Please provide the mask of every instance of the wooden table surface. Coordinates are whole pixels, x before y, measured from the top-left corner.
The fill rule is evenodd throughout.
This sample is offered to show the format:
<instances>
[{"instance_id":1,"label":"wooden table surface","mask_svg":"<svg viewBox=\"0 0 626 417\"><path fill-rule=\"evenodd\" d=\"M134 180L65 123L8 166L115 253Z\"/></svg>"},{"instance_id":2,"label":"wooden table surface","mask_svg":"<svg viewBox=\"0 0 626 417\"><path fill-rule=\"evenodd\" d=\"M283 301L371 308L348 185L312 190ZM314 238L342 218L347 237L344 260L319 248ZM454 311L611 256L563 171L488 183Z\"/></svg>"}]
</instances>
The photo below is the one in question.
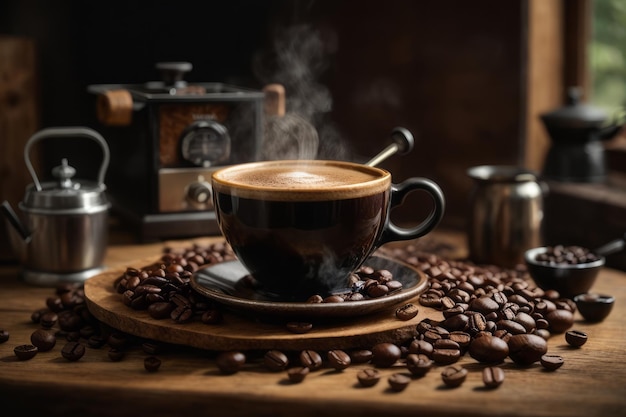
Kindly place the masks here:
<instances>
[{"instance_id":1,"label":"wooden table surface","mask_svg":"<svg viewBox=\"0 0 626 417\"><path fill-rule=\"evenodd\" d=\"M611 315L604 322L593 324L584 322L577 312L574 328L588 333L589 341L578 350L567 345L562 334L549 339L549 353L562 355L566 362L558 371L546 372L539 363L521 369L508 359L502 365L506 375L504 383L497 389L484 389L481 375L482 365L466 355L458 362L469 370L467 380L459 388L445 388L440 377L442 367L434 367L425 377L413 379L403 392L395 392L389 389L386 377L401 370L397 368L380 369L384 378L374 387L364 388L358 385L356 375L359 370L372 365L353 365L341 372L326 368L310 373L302 383L289 383L285 372L272 373L252 359L241 372L225 376L217 369L214 359L216 353L178 345L158 355L163 362L158 372L146 372L143 360L147 355L139 348L129 351L123 360L114 363L107 356L108 349L87 348L86 354L79 361L69 362L61 356L62 340L50 352L41 352L29 361L18 361L12 350L18 345L30 343L30 336L38 327L30 319L31 313L45 307L45 301L55 290L25 284L18 279L18 267L6 265L0 268L0 328L10 332L10 340L0 345L0 415L5 416L40 412L44 415L135 416L209 415L214 416L324 416L437 416L452 415L475 416L623 416L626 412L626 274L609 268L602 270L593 291L615 295L616 303ZM108 249L107 267L133 266L132 261L159 255L165 244L113 245ZM420 306L420 315L432 313Z\"/></svg>"}]
</instances>

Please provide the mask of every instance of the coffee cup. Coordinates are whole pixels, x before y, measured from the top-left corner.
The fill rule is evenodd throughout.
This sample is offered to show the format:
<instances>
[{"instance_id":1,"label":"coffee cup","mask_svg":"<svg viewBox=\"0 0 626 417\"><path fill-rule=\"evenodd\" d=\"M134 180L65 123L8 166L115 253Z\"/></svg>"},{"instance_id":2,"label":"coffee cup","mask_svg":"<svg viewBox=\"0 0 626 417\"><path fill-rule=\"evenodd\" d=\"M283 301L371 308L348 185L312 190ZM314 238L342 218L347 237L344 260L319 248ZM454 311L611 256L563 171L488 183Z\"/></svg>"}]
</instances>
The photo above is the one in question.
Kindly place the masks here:
<instances>
[{"instance_id":1,"label":"coffee cup","mask_svg":"<svg viewBox=\"0 0 626 417\"><path fill-rule=\"evenodd\" d=\"M223 168L214 172L211 179L216 217L222 233L240 261L263 290L283 301L303 301L314 295L326 296L349 287L349 278L378 247L389 242L416 239L429 233L441 220L445 205L443 193L436 183L426 178L410 178L399 184L392 184L390 173L381 168L344 161L303 160L277 160L246 163ZM432 198L433 204L428 216L416 225L408 228L398 226L390 220L390 211L401 204L411 191L426 191Z\"/></svg>"}]
</instances>

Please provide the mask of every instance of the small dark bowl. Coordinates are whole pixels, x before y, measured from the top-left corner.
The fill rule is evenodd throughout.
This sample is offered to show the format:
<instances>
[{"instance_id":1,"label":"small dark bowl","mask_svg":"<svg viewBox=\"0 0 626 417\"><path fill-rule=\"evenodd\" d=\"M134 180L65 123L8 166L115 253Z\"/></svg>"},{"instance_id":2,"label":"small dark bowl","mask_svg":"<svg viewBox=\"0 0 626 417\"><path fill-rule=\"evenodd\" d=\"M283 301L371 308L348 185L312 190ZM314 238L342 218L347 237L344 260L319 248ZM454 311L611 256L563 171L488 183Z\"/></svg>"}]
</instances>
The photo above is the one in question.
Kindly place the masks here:
<instances>
[{"instance_id":1,"label":"small dark bowl","mask_svg":"<svg viewBox=\"0 0 626 417\"><path fill-rule=\"evenodd\" d=\"M562 297L572 298L577 295L587 293L591 288L595 282L599 271L605 263L605 258L601 257L597 260L592 262L575 264L551 264L547 262L536 260L537 255L544 253L549 249L546 247L537 247L526 251L524 257L527 268L530 275L538 286L544 290L557 290Z\"/></svg>"},{"instance_id":2,"label":"small dark bowl","mask_svg":"<svg viewBox=\"0 0 626 417\"><path fill-rule=\"evenodd\" d=\"M574 297L575 302L578 310L585 320L592 322L598 322L604 320L610 313L614 304L614 297L609 295L597 294L588 294L580 294Z\"/></svg>"}]
</instances>

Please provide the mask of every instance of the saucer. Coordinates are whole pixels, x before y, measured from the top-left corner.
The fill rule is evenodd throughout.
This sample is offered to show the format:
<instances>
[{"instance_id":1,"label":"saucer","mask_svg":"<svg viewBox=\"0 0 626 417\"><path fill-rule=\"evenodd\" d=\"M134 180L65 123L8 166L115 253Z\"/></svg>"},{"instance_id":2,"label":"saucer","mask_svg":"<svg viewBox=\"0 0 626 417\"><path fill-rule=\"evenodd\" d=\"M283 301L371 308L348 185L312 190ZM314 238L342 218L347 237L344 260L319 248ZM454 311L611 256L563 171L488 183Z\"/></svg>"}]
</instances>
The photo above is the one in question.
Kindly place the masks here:
<instances>
[{"instance_id":1,"label":"saucer","mask_svg":"<svg viewBox=\"0 0 626 417\"><path fill-rule=\"evenodd\" d=\"M412 266L397 260L380 256L372 256L363 265L377 269L388 269L393 275L394 279L402 282L402 289L384 296L376 298L368 298L363 300L328 303L284 302L274 300L271 295L263 292L248 283L249 273L245 267L237 260L220 263L199 269L192 275L190 284L193 289L202 295L235 311L270 316L285 316L291 319L300 318L334 318L363 316L383 310L419 295L426 289L428 282L426 275Z\"/></svg>"}]
</instances>

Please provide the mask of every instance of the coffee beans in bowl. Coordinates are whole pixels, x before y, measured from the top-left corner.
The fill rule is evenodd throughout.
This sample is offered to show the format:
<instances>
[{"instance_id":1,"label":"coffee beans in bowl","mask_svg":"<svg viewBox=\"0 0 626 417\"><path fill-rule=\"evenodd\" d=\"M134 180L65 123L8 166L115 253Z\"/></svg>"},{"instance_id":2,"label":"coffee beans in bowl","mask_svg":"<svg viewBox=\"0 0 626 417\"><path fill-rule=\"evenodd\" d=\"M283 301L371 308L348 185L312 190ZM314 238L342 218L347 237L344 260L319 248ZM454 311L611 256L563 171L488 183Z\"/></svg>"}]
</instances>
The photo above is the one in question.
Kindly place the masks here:
<instances>
[{"instance_id":1,"label":"coffee beans in bowl","mask_svg":"<svg viewBox=\"0 0 626 417\"><path fill-rule=\"evenodd\" d=\"M557 290L561 296L571 298L577 295L588 292L595 282L598 272L605 263L605 258L595 254L588 249L578 246L555 245L530 249L525 252L525 262L530 275L538 286L544 290Z\"/></svg>"}]
</instances>

